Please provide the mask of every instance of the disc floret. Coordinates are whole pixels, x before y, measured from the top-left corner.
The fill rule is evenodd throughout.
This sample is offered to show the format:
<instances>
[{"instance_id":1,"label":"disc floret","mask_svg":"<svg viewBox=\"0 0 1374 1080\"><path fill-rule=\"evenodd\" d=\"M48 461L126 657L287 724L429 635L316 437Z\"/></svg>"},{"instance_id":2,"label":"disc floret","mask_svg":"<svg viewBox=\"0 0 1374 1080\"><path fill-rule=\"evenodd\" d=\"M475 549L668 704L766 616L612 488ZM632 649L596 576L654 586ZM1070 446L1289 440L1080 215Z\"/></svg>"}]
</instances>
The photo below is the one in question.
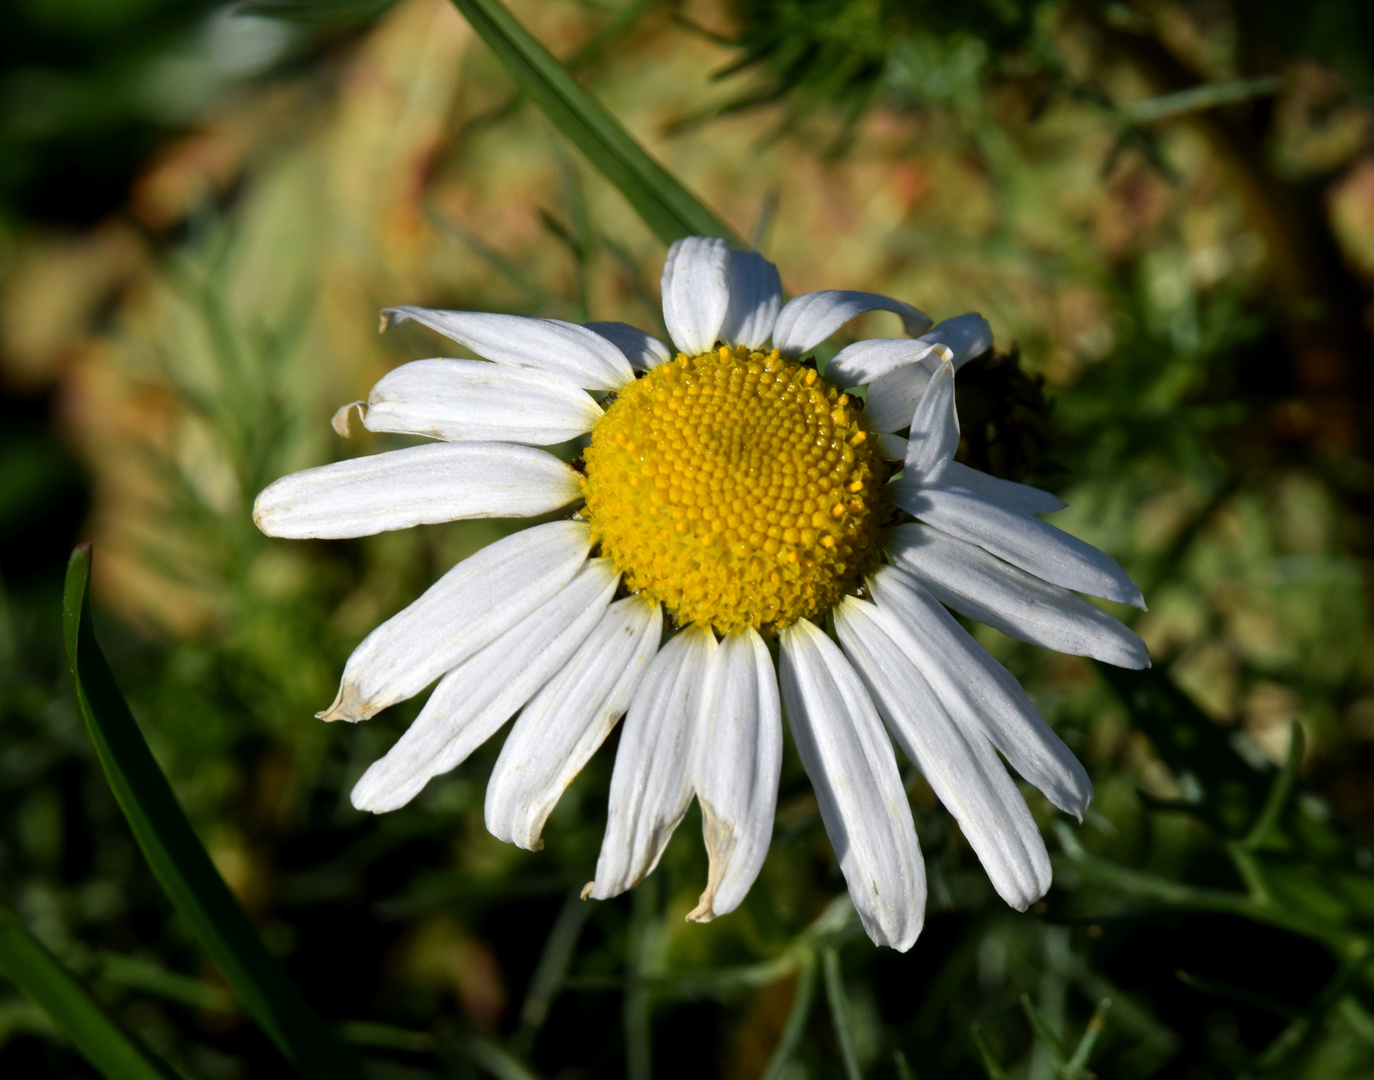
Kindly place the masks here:
<instances>
[{"instance_id":1,"label":"disc floret","mask_svg":"<svg viewBox=\"0 0 1374 1080\"><path fill-rule=\"evenodd\" d=\"M778 354L724 347L698 356L680 355L623 389L597 424L584 457L586 510L595 540L624 574L626 586L662 602L680 625L706 624L723 633L749 626L767 633L828 610L875 563L884 469L856 402L820 377L814 369Z\"/></svg>"}]
</instances>

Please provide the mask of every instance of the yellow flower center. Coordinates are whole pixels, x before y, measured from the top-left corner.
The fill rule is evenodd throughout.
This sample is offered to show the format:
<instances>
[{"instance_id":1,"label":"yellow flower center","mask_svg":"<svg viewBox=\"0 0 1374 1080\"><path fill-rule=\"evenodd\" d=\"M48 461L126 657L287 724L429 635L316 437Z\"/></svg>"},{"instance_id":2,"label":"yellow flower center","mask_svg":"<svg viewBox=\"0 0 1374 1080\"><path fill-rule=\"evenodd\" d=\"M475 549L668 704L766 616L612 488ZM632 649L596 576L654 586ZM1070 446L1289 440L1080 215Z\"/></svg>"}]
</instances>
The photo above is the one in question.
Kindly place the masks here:
<instances>
[{"instance_id":1,"label":"yellow flower center","mask_svg":"<svg viewBox=\"0 0 1374 1080\"><path fill-rule=\"evenodd\" d=\"M827 611L876 559L884 470L854 402L809 368L779 355L722 347L715 352L678 358L654 369L621 392L598 422L585 455L585 514L601 550L624 574L627 587L660 601L681 625L707 624L723 633L749 626L769 632Z\"/></svg>"}]
</instances>

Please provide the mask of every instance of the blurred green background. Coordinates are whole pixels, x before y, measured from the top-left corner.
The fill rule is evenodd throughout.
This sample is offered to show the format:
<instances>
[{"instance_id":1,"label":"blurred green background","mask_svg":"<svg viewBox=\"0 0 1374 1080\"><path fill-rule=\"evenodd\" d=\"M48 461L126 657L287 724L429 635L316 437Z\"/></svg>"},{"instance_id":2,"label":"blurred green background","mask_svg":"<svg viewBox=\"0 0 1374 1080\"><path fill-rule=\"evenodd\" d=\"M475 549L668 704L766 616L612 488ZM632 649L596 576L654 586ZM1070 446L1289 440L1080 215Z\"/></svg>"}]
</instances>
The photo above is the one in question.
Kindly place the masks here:
<instances>
[{"instance_id":1,"label":"blurred green background","mask_svg":"<svg viewBox=\"0 0 1374 1080\"><path fill-rule=\"evenodd\" d=\"M657 330L660 246L610 187L563 144L444 0L270 0L235 7L177 0L14 0L0 49L0 898L138 1034L192 1078L290 1075L157 889L105 783L75 709L60 642L61 571L74 541L94 541L97 631L149 740L223 875L313 1004L344 1028L373 1077L760 1077L802 992L815 990L793 1057L772 1079L844 1076L847 1046L864 1076L1046 1079L1087 1075L1068 1055L1089 1028L1099 1077L1374 1077L1374 639L1368 626L1374 511L1374 7L1350 3L809 0L524 0L514 11L666 166L779 265L790 292L837 286L893 293L941 318L978 309L993 323L999 353L960 374L965 460L1063 494L1061 525L1116 555L1142 586L1152 609L1134 621L1156 660L1149 674L1117 673L978 631L1089 767L1098 796L1082 827L1031 801L1056 855L1055 889L1024 916L1004 907L930 789L905 767L932 888L926 930L908 955L873 948L853 927L808 783L788 749L773 850L742 909L705 927L683 922L706 876L695 809L644 887L606 904L576 900L599 847L614 739L563 798L535 855L500 844L484 832L481 797L500 739L396 813L377 818L352 810L347 791L416 712L409 704L356 727L318 723L352 645L505 523L458 524L333 544L266 540L248 518L253 494L285 471L401 443L386 436L335 437L327 418L392 366L440 347L418 328L376 336L377 308L400 303L628 321ZM38 1009L0 977L0 1076L94 1076ZM822 989L810 979L819 938L836 948ZM1277 768L1293 752L1299 779L1288 791ZM853 335L895 330L876 315Z\"/></svg>"}]
</instances>

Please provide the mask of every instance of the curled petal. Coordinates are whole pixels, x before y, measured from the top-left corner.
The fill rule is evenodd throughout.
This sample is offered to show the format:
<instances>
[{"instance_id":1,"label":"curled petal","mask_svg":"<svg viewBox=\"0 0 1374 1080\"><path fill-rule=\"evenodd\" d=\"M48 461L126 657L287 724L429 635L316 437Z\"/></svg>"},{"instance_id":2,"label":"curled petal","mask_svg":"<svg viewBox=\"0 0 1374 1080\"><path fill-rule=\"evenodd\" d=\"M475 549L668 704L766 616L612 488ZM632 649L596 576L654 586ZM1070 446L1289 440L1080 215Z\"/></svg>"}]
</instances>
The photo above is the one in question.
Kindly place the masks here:
<instances>
[{"instance_id":1,"label":"curled petal","mask_svg":"<svg viewBox=\"0 0 1374 1080\"><path fill-rule=\"evenodd\" d=\"M905 331L912 336L920 334L932 324L929 317L909 304L877 294L847 290L825 290L794 297L779 313L773 334L775 346L786 356L800 356L828 338L846 322L858 315L877 310L892 312L901 318Z\"/></svg>"}]
</instances>

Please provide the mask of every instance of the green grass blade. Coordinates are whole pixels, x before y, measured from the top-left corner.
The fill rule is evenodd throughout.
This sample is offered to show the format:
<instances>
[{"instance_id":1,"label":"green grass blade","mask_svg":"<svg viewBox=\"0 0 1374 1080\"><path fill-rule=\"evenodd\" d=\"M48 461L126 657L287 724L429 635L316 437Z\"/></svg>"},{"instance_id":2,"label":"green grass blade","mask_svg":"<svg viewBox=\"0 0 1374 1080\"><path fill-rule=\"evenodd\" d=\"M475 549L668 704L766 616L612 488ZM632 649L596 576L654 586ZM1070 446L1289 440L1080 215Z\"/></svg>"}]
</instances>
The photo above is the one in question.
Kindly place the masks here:
<instances>
[{"instance_id":1,"label":"green grass blade","mask_svg":"<svg viewBox=\"0 0 1374 1080\"><path fill-rule=\"evenodd\" d=\"M361 1076L355 1059L347 1053L270 954L214 866L182 810L142 736L93 634L89 603L90 547L84 544L74 551L68 566L64 600L65 640L80 709L110 786L159 884L239 995L244 1008L302 1073L322 1080L350 1080Z\"/></svg>"},{"instance_id":2,"label":"green grass blade","mask_svg":"<svg viewBox=\"0 0 1374 1080\"><path fill-rule=\"evenodd\" d=\"M142 1047L112 1019L81 984L31 935L18 917L0 904L0 966L12 981L39 1006L97 1071L109 1080L175 1080L176 1074Z\"/></svg>"},{"instance_id":3,"label":"green grass blade","mask_svg":"<svg viewBox=\"0 0 1374 1080\"><path fill-rule=\"evenodd\" d=\"M640 146L591 94L584 90L498 0L452 0L455 5L511 74L520 89L625 197L647 226L666 244L689 235L719 236L737 240L732 231Z\"/></svg>"}]
</instances>

